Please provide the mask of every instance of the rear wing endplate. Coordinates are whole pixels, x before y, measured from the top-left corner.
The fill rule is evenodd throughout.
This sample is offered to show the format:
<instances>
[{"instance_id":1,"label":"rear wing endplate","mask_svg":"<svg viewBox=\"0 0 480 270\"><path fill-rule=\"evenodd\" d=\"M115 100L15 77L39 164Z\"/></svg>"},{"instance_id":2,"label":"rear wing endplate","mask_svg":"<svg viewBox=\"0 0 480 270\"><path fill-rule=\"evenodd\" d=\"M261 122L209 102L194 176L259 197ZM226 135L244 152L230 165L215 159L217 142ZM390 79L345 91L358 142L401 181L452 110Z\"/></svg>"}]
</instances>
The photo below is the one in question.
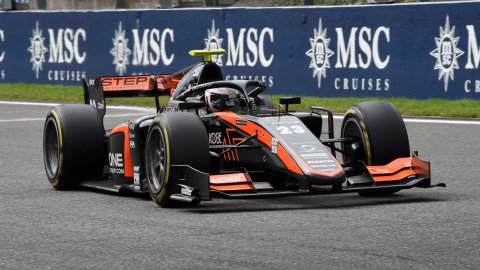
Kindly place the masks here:
<instances>
[{"instance_id":1,"label":"rear wing endplate","mask_svg":"<svg viewBox=\"0 0 480 270\"><path fill-rule=\"evenodd\" d=\"M94 76L89 76L88 79L83 75L82 80L84 91L84 96L85 104L89 104L97 109L102 120L105 114L105 98L118 98L141 97L155 97L157 112L160 110L160 106L158 96L169 96L184 75L184 73L179 74L169 75L159 75L159 74L131 76L110 76L106 77Z\"/></svg>"}]
</instances>

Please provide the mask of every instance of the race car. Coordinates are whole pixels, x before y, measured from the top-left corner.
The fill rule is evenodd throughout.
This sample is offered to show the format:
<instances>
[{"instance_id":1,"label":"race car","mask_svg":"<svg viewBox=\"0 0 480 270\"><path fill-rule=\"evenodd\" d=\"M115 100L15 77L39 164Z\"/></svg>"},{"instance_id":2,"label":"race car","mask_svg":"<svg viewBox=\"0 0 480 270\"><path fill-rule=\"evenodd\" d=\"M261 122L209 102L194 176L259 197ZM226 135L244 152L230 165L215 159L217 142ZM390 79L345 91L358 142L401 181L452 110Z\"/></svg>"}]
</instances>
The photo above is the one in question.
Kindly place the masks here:
<instances>
[{"instance_id":1,"label":"race car","mask_svg":"<svg viewBox=\"0 0 480 270\"><path fill-rule=\"evenodd\" d=\"M289 111L289 105L301 103L301 97L284 97L279 100L280 108L267 96L261 94L268 88L262 80L224 80L220 67L211 60L214 56L224 54L224 50L192 50L191 56L202 56L201 62L175 73L128 76L93 77L83 78L85 104L64 104L51 107L45 121L43 141L44 160L47 177L51 185L58 190L71 189L81 186L117 192L124 190L149 194L157 204L163 207L181 204L196 205L215 197L232 199L348 193L355 192L365 196L389 195L403 189L441 187L446 187L444 183L432 183L430 177L430 163L419 159L417 152L410 152L407 130L400 114L393 104L385 101L370 101L352 105L345 113L341 127L340 138L334 138L333 113L325 107L311 106L309 111ZM117 97L155 97L157 113L134 118L108 130L104 130L105 99ZM158 96L169 95L169 101L160 107Z\"/></svg>"}]
</instances>

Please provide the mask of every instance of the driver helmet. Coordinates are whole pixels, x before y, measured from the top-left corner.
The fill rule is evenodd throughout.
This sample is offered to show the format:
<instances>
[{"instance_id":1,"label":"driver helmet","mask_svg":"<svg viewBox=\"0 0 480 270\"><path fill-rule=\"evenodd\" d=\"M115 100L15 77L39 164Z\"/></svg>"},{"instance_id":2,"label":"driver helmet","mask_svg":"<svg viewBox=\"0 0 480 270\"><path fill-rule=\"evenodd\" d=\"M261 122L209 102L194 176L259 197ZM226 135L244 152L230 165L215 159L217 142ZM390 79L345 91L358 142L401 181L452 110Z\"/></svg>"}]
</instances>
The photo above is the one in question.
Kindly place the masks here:
<instances>
[{"instance_id":1,"label":"driver helmet","mask_svg":"<svg viewBox=\"0 0 480 270\"><path fill-rule=\"evenodd\" d=\"M240 98L240 91L230 88L215 88L213 89L209 89L205 91L205 99L207 107L209 107L211 111L215 112L222 111L235 106L236 101Z\"/></svg>"}]
</instances>

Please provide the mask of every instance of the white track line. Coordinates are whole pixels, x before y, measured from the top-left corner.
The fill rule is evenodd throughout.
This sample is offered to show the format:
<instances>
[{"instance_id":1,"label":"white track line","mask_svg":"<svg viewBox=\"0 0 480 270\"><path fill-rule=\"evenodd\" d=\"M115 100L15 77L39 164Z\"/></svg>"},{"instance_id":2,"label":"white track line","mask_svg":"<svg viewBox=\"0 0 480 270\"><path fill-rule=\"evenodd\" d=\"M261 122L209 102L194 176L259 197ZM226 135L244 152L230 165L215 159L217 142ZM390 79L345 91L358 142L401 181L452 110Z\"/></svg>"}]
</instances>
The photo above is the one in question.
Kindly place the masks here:
<instances>
[{"instance_id":1,"label":"white track line","mask_svg":"<svg viewBox=\"0 0 480 270\"><path fill-rule=\"evenodd\" d=\"M449 124L453 124L472 125L480 125L480 121L476 120L468 121L470 120L457 120L437 119L422 119L408 118L404 118L404 122L417 123L434 123Z\"/></svg>"},{"instance_id":2,"label":"white track line","mask_svg":"<svg viewBox=\"0 0 480 270\"><path fill-rule=\"evenodd\" d=\"M44 122L45 118L21 118L19 119L12 119L4 120L0 120L0 122L14 122L31 121L38 121L43 120Z\"/></svg>"},{"instance_id":3,"label":"white track line","mask_svg":"<svg viewBox=\"0 0 480 270\"><path fill-rule=\"evenodd\" d=\"M37 106L53 106L61 104L62 103L57 103L37 102L32 102L12 101L0 101L0 104L15 105ZM111 105L107 105L107 109L112 109L129 110L140 111L155 112L155 108L148 107L130 106L125 106L119 105L121 106Z\"/></svg>"},{"instance_id":4,"label":"white track line","mask_svg":"<svg viewBox=\"0 0 480 270\"><path fill-rule=\"evenodd\" d=\"M15 105L23 105L40 106L52 106L60 104L58 103L52 103L30 102L11 101L10 101L0 101L0 104Z\"/></svg>"},{"instance_id":5,"label":"white track line","mask_svg":"<svg viewBox=\"0 0 480 270\"><path fill-rule=\"evenodd\" d=\"M109 117L113 118L114 117L121 117L138 116L143 116L147 114L144 113L131 113L127 114L108 114L103 117Z\"/></svg>"},{"instance_id":6,"label":"white track line","mask_svg":"<svg viewBox=\"0 0 480 270\"><path fill-rule=\"evenodd\" d=\"M0 124L2 122L14 122L33 121L45 121L45 118L17 118L19 119L14 119L0 120ZM123 117L127 117L142 116L146 114L144 113L133 113L131 114L117 114L105 115L105 118Z\"/></svg>"},{"instance_id":7,"label":"white track line","mask_svg":"<svg viewBox=\"0 0 480 270\"><path fill-rule=\"evenodd\" d=\"M107 105L107 109L116 109L127 110L142 111L147 112L156 113L156 109L151 107L146 107L128 106L123 106Z\"/></svg>"},{"instance_id":8,"label":"white track line","mask_svg":"<svg viewBox=\"0 0 480 270\"><path fill-rule=\"evenodd\" d=\"M472 125L480 125L480 120L464 120L446 119L424 118L410 118L406 117L408 118L404 118L404 122L411 123L420 123L443 124L449 124ZM147 107L127 106L123 106L107 105L107 109L131 110L144 112L155 113L155 108ZM29 102L16 101L0 101L0 104L16 105L37 106L52 106L60 104L60 103ZM22 119L0 120L0 122L28 121L44 120L44 118L20 118ZM104 117L115 117L132 116L143 115L141 114L120 114L118 115L107 115ZM333 118L336 119L343 119L343 115L334 115Z\"/></svg>"},{"instance_id":9,"label":"white track line","mask_svg":"<svg viewBox=\"0 0 480 270\"><path fill-rule=\"evenodd\" d=\"M427 118L405 118L404 116L403 120L407 123L422 123L443 124L453 124L474 125L480 125L480 121L478 120L457 120L451 119L453 120L447 119L439 119L431 118L433 119ZM336 119L343 119L343 115L334 115L333 118Z\"/></svg>"}]
</instances>

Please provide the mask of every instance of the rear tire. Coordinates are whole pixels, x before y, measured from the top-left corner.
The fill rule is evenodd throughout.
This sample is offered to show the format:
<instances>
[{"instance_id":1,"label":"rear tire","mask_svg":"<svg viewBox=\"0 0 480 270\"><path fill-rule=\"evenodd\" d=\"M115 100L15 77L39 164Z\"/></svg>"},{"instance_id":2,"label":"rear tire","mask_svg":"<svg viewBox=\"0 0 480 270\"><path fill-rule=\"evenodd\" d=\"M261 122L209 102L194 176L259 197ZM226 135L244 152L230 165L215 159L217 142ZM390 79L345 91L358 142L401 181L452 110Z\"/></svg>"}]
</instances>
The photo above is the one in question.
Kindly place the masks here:
<instances>
[{"instance_id":1,"label":"rear tire","mask_svg":"<svg viewBox=\"0 0 480 270\"><path fill-rule=\"evenodd\" d=\"M363 161L367 166L380 165L385 165L398 158L409 157L410 153L409 143L407 131L402 117L394 105L389 102L383 101L371 101L356 104L350 107L345 114L342 124L341 133L341 138L352 137L359 138L360 143L364 150L359 159ZM384 196L400 191L394 189L393 191L375 192L358 192L362 196ZM342 149L348 153L353 152L349 144L342 144ZM349 159L344 154L343 159L346 164Z\"/></svg>"},{"instance_id":2,"label":"rear tire","mask_svg":"<svg viewBox=\"0 0 480 270\"><path fill-rule=\"evenodd\" d=\"M44 128L43 145L44 163L48 180L53 187L58 190L72 189L76 187L81 180L102 175L104 166L105 152L104 128L100 117L96 109L89 105L83 104L67 104L51 107L47 115Z\"/></svg>"},{"instance_id":3,"label":"rear tire","mask_svg":"<svg viewBox=\"0 0 480 270\"><path fill-rule=\"evenodd\" d=\"M195 206L200 202L188 203L170 200L173 177L169 173L172 164L181 165L187 165L202 172L208 172L209 166L209 146L207 133L203 124L199 117L195 114L182 112L170 112L160 114L156 117L150 126L147 136L145 155L146 175L148 183L148 189L151 197L160 207L183 206Z\"/></svg>"}]
</instances>

